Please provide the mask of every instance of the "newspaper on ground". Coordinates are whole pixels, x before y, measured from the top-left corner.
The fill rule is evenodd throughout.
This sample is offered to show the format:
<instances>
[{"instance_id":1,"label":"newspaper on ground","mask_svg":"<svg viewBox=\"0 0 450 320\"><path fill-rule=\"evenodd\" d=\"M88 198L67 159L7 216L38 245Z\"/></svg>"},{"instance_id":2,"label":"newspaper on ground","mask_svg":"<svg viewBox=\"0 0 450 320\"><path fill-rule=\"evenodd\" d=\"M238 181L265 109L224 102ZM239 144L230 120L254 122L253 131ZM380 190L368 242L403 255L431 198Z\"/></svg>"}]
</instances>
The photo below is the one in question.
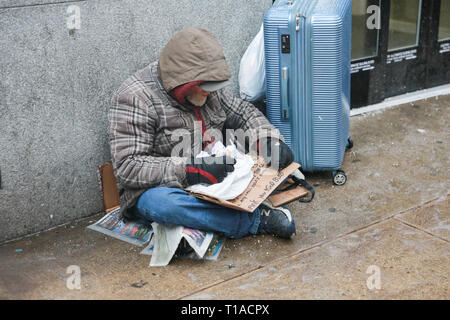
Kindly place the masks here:
<instances>
[{"instance_id":1,"label":"newspaper on ground","mask_svg":"<svg viewBox=\"0 0 450 320\"><path fill-rule=\"evenodd\" d=\"M220 253L224 245L226 238L225 236L219 235L214 233L211 241L203 257L203 259L208 260L217 260ZM195 253L191 253L186 257L193 259L200 259Z\"/></svg>"},{"instance_id":2,"label":"newspaper on ground","mask_svg":"<svg viewBox=\"0 0 450 320\"><path fill-rule=\"evenodd\" d=\"M226 238L227 237L217 235L215 233L208 248L205 253L205 255L201 258L194 252L189 253L183 256L180 257L183 258L198 260L202 259L207 260L217 260L225 242Z\"/></svg>"},{"instance_id":3,"label":"newspaper on ground","mask_svg":"<svg viewBox=\"0 0 450 320\"><path fill-rule=\"evenodd\" d=\"M195 251L187 254L179 256L181 258L185 258L197 260L203 259L208 260L217 260L220 253L225 243L226 237L213 233L213 237L202 259ZM141 251L141 254L146 255L153 255L154 246L156 237L153 236L148 246ZM179 242L183 241L183 237ZM198 230L195 231L198 232Z\"/></svg>"},{"instance_id":4,"label":"newspaper on ground","mask_svg":"<svg viewBox=\"0 0 450 320\"><path fill-rule=\"evenodd\" d=\"M194 250L199 257L202 258L205 254L213 238L213 233L198 230L189 228L184 228L183 231L183 236Z\"/></svg>"},{"instance_id":5,"label":"newspaper on ground","mask_svg":"<svg viewBox=\"0 0 450 320\"><path fill-rule=\"evenodd\" d=\"M214 235L213 233L193 229L175 225L161 225L154 222L152 225L154 233L154 243L152 248L152 243L140 253L147 254L152 254L152 257L150 261L150 266L154 267L157 266L166 266L170 262L176 251L181 240L184 238L193 249L198 258L202 259L209 248Z\"/></svg>"},{"instance_id":6,"label":"newspaper on ground","mask_svg":"<svg viewBox=\"0 0 450 320\"><path fill-rule=\"evenodd\" d=\"M138 246L142 246L149 242L152 237L153 233L152 227L144 222L139 220L137 221L128 221L124 218L121 217L120 208L113 210L107 214L98 221L86 228L97 231L115 238Z\"/></svg>"},{"instance_id":7,"label":"newspaper on ground","mask_svg":"<svg viewBox=\"0 0 450 320\"><path fill-rule=\"evenodd\" d=\"M135 221L129 221L121 217L120 212L120 207L110 212L93 224L86 228L94 230L134 245L141 246L148 244L141 252L141 254L152 256L149 266L165 266L171 261L182 239L185 239L194 252L182 257L198 259L216 260L224 244L225 238L214 233L202 231L182 226L171 225L167 226L154 223L150 226L141 220Z\"/></svg>"},{"instance_id":8,"label":"newspaper on ground","mask_svg":"<svg viewBox=\"0 0 450 320\"><path fill-rule=\"evenodd\" d=\"M150 241L148 246L143 249L140 253L144 255L152 255L153 253L154 246L155 240L155 236L152 236L152 237Z\"/></svg>"},{"instance_id":9,"label":"newspaper on ground","mask_svg":"<svg viewBox=\"0 0 450 320\"><path fill-rule=\"evenodd\" d=\"M220 253L224 245L226 238L225 236L221 235L214 234L213 238L203 258L207 260L217 260Z\"/></svg>"},{"instance_id":10,"label":"newspaper on ground","mask_svg":"<svg viewBox=\"0 0 450 320\"><path fill-rule=\"evenodd\" d=\"M155 240L153 250L152 257L150 261L150 266L165 266L169 263L173 256L182 237L183 226L171 225L164 226L154 222L152 225L154 233Z\"/></svg>"}]
</instances>

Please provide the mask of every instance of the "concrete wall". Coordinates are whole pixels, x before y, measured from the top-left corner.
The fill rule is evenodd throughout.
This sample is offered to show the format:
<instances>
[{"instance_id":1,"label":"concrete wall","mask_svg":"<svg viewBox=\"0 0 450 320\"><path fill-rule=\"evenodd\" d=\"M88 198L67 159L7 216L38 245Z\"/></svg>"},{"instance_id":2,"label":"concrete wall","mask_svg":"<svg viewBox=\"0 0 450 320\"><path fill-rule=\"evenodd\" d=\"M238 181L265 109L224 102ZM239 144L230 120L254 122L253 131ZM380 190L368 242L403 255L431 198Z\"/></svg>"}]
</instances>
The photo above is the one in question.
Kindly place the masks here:
<instances>
[{"instance_id":1,"label":"concrete wall","mask_svg":"<svg viewBox=\"0 0 450 320\"><path fill-rule=\"evenodd\" d=\"M103 210L97 176L97 167L110 159L107 135L107 111L112 93L128 76L157 58L161 49L175 32L189 26L201 26L213 32L222 44L233 75L234 90L237 94L237 78L240 58L253 37L258 32L265 12L272 4L272 0L249 0L245 1L227 0L93 0L81 1L17 0L0 0L0 165L2 184L0 191L0 242L47 229ZM66 12L70 4L80 7L80 29L68 29L67 20L72 15Z\"/></svg>"}]
</instances>

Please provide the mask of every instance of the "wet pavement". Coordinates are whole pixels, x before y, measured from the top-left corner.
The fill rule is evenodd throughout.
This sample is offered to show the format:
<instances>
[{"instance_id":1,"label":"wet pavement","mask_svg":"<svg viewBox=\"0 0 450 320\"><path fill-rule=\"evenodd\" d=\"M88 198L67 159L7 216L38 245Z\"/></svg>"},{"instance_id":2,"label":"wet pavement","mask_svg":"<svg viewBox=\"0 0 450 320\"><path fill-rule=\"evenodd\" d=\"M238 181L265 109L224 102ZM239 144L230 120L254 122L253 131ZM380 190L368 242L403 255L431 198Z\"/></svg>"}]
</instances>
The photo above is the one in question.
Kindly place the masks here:
<instances>
[{"instance_id":1,"label":"wet pavement","mask_svg":"<svg viewBox=\"0 0 450 320\"><path fill-rule=\"evenodd\" d=\"M294 202L288 206L294 213L298 233L290 240L283 240L268 236L251 236L243 239L227 241L217 261L197 261L185 259L173 259L167 267L149 268L149 256L140 255L140 248L85 228L98 219L99 215L0 246L0 299L449 299L450 255L449 160L449 124L450 96L442 96L351 118L351 134L355 147L347 152L342 167L348 177L347 183L340 187L332 185L330 173L307 174L307 180L315 186L316 196L312 204ZM67 282L71 275L69 266L78 266L81 273L81 289L68 289Z\"/></svg>"}]
</instances>

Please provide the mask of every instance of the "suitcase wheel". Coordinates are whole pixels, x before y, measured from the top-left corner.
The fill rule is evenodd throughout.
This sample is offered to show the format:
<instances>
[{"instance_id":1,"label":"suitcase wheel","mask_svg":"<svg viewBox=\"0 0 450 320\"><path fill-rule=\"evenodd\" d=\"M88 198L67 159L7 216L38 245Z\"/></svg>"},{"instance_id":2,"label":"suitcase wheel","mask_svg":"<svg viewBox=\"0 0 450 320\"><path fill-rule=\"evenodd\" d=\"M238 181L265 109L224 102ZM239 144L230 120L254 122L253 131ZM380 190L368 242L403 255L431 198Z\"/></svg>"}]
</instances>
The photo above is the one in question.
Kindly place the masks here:
<instances>
[{"instance_id":1,"label":"suitcase wheel","mask_svg":"<svg viewBox=\"0 0 450 320\"><path fill-rule=\"evenodd\" d=\"M347 177L344 171L342 170L337 170L333 171L333 183L336 185L341 186L345 184L347 180Z\"/></svg>"},{"instance_id":2,"label":"suitcase wheel","mask_svg":"<svg viewBox=\"0 0 450 320\"><path fill-rule=\"evenodd\" d=\"M346 147L347 151L348 149L352 149L353 147L353 141L351 137L349 137L347 143Z\"/></svg>"}]
</instances>

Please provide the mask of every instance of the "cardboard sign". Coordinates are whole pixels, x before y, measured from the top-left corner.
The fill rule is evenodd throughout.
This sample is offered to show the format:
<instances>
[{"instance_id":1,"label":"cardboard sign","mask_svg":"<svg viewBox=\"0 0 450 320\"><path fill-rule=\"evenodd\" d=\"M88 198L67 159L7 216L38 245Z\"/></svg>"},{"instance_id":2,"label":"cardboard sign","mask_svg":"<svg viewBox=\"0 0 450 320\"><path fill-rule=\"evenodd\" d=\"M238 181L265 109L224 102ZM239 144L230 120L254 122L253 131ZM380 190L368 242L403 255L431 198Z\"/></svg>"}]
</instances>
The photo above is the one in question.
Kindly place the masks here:
<instances>
[{"instance_id":1,"label":"cardboard sign","mask_svg":"<svg viewBox=\"0 0 450 320\"><path fill-rule=\"evenodd\" d=\"M240 195L234 199L230 200L222 200L206 195L194 192L188 192L198 198L215 203L223 206L242 211L248 212L252 212L266 199L270 196L272 192L286 180L294 171L301 166L297 163L293 163L286 168L280 171L274 169L266 166L263 160L260 158L255 161L256 163L252 169L254 176L246 190ZM305 189L300 187L292 190L290 198L295 194L296 199L306 196L309 192ZM284 192L280 192L282 195Z\"/></svg>"}]
</instances>

